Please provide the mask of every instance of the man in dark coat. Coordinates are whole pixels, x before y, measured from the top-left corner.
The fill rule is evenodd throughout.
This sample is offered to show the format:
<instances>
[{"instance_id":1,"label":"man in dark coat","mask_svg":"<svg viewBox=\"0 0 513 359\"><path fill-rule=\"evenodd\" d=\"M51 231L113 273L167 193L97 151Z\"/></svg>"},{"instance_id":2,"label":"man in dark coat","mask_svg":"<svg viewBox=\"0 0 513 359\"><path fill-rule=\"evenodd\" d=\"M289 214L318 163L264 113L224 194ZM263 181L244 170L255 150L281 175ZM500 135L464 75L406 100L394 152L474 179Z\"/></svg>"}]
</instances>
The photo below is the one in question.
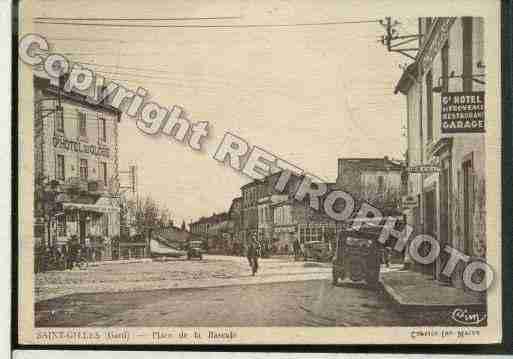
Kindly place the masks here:
<instances>
[{"instance_id":1,"label":"man in dark coat","mask_svg":"<svg viewBox=\"0 0 513 359\"><path fill-rule=\"evenodd\" d=\"M293 243L294 259L296 261L297 261L300 255L301 251L299 240L296 239Z\"/></svg>"},{"instance_id":2,"label":"man in dark coat","mask_svg":"<svg viewBox=\"0 0 513 359\"><path fill-rule=\"evenodd\" d=\"M248 246L247 255L248 261L252 271L252 275L254 276L258 270L258 258L260 254L260 246L256 238L256 235L252 235L251 239L249 242Z\"/></svg>"}]
</instances>

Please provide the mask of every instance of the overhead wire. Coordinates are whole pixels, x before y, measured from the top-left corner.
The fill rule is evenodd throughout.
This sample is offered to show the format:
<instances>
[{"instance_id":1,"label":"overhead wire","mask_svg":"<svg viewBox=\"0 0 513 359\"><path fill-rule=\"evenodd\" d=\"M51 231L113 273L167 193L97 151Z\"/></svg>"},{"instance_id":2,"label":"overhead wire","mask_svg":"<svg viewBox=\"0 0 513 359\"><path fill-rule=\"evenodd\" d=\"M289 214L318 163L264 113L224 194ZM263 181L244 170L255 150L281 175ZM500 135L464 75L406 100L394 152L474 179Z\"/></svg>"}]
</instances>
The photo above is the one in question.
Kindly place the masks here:
<instances>
[{"instance_id":1,"label":"overhead wire","mask_svg":"<svg viewBox=\"0 0 513 359\"><path fill-rule=\"evenodd\" d=\"M34 20L34 23L41 24L59 25L78 26L114 27L127 28L203 28L207 29L224 28L273 28L294 27L317 26L326 26L343 25L356 24L375 23L379 23L379 19L374 19L372 20L338 21L322 22L313 22L282 24L223 24L202 25L196 24L187 25L169 24L161 24L157 25L153 24L125 24L93 23L49 21Z\"/></svg>"},{"instance_id":2,"label":"overhead wire","mask_svg":"<svg viewBox=\"0 0 513 359\"><path fill-rule=\"evenodd\" d=\"M242 16L213 16L209 17L181 17L159 18L126 18L120 17L116 18L100 17L79 18L69 17L35 17L34 19L38 21L43 20L80 21L181 21L204 20L209 20L232 19L240 19Z\"/></svg>"}]
</instances>

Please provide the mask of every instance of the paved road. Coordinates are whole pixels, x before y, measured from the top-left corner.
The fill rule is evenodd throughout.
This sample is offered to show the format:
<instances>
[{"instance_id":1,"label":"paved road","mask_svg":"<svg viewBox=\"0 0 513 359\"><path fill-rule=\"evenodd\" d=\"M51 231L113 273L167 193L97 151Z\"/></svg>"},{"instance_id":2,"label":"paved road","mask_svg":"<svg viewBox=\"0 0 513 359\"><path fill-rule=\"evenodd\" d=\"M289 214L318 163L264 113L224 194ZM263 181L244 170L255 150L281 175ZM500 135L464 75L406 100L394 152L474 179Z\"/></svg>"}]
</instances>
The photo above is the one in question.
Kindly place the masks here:
<instances>
[{"instance_id":1,"label":"paved road","mask_svg":"<svg viewBox=\"0 0 513 359\"><path fill-rule=\"evenodd\" d=\"M398 312L380 293L366 289L363 285L343 283L334 288L329 279L202 288L167 289L113 293L75 294L36 303L36 326L43 327L49 326L68 327L87 326L102 327L149 326L154 327L185 326L189 327L260 326L412 326L455 325L448 318L446 313L412 313Z\"/></svg>"},{"instance_id":2,"label":"paved road","mask_svg":"<svg viewBox=\"0 0 513 359\"><path fill-rule=\"evenodd\" d=\"M214 287L228 285L239 285L299 281L330 278L331 274L331 267L328 263L302 262L294 262L290 257L266 259L260 261L261 266L258 276L253 277L246 258L242 257L206 255L202 261L196 260L190 261L182 259L177 259L166 261L156 261L146 260L128 263L124 262L105 262L87 268L83 270L45 272L36 274L35 292L36 302L76 293L120 292L161 289L176 289Z\"/></svg>"}]
</instances>

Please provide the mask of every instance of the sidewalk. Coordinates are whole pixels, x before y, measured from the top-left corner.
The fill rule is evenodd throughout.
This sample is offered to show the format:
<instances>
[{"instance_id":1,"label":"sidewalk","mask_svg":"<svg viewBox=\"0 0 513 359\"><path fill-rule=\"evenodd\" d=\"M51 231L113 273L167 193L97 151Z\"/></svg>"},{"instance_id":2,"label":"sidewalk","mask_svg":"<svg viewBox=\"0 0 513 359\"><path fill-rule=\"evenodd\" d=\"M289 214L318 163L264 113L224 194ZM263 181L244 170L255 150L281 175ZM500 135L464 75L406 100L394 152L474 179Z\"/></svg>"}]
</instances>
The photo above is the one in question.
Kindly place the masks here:
<instances>
[{"instance_id":1,"label":"sidewalk","mask_svg":"<svg viewBox=\"0 0 513 359\"><path fill-rule=\"evenodd\" d=\"M471 292L461 289L443 285L423 274L409 270L397 270L381 274L381 282L386 293L394 303L404 309L426 309L439 310L454 309L463 307L481 310L485 309L486 303L478 293Z\"/></svg>"}]
</instances>

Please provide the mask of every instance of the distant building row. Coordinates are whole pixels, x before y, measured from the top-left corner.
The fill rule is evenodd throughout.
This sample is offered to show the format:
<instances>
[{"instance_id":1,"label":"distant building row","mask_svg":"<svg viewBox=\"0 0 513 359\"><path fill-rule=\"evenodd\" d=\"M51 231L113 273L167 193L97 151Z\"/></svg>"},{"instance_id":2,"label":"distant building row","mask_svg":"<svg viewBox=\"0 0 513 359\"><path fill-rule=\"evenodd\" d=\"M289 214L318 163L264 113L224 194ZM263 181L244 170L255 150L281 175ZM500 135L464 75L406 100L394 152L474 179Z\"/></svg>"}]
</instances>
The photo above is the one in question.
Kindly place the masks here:
<instances>
[{"instance_id":1,"label":"distant building row","mask_svg":"<svg viewBox=\"0 0 513 359\"><path fill-rule=\"evenodd\" d=\"M309 207L308 198L304 201L297 201L293 197L303 177L292 176L283 192L276 191L275 185L281 173L275 173L261 180L255 180L241 187L241 196L233 199L228 212L201 218L190 224L190 232L202 236L208 240L210 248L222 252L242 253L248 240L252 235L256 235L260 242L274 253L288 253L292 250L294 241L301 243L316 241L323 241L331 244L342 224L338 223L321 211L315 211ZM328 189L342 189L363 200L367 200L382 208L384 207L398 209L403 188L404 170L402 162L385 158L344 158L338 160L338 174L336 182L327 183Z\"/></svg>"}]
</instances>

